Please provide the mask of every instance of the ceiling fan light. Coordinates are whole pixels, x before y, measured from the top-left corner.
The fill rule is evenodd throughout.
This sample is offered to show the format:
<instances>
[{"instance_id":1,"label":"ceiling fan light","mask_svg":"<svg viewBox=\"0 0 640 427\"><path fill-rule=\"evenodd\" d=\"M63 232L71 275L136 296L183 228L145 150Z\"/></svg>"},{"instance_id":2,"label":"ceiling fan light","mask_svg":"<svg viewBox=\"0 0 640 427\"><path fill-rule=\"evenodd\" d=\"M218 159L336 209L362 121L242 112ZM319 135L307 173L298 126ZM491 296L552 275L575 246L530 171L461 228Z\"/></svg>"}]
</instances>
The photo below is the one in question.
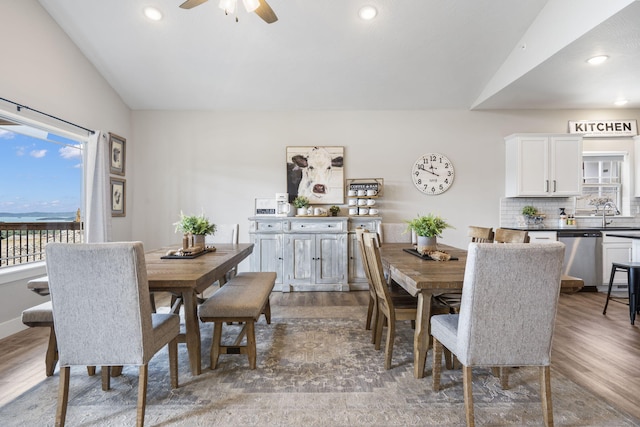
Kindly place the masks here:
<instances>
[{"instance_id":1,"label":"ceiling fan light","mask_svg":"<svg viewBox=\"0 0 640 427\"><path fill-rule=\"evenodd\" d=\"M243 0L243 3L245 8L249 13L255 11L260 5L260 4L259 0Z\"/></svg>"},{"instance_id":2,"label":"ceiling fan light","mask_svg":"<svg viewBox=\"0 0 640 427\"><path fill-rule=\"evenodd\" d=\"M226 14L232 14L235 12L236 4L236 0L220 0L219 7L220 9L224 10Z\"/></svg>"}]
</instances>

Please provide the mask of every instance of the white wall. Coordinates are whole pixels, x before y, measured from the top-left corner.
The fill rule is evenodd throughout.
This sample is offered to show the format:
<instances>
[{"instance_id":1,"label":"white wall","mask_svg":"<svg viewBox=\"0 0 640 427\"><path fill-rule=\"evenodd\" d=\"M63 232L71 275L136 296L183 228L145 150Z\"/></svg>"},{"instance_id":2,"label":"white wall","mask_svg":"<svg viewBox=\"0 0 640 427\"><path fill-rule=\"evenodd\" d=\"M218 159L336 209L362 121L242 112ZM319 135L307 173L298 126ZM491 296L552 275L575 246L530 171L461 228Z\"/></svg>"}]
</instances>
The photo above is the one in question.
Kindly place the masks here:
<instances>
[{"instance_id":1,"label":"white wall","mask_svg":"<svg viewBox=\"0 0 640 427\"><path fill-rule=\"evenodd\" d=\"M0 1L0 39L3 43L0 58L0 97L19 103L92 129L114 132L126 138L130 136L130 111L120 98L57 25L35 0L25 0L13 1ZM27 277L0 271L0 338L15 332L22 327L19 319L22 309L46 300L26 290ZM113 219L113 239L130 239L132 216ZM70 131L74 129L59 122L47 120L42 116L23 110L19 114L11 104L0 102L0 109L52 124ZM40 268L33 273L42 275L44 269Z\"/></svg>"},{"instance_id":2,"label":"white wall","mask_svg":"<svg viewBox=\"0 0 640 427\"><path fill-rule=\"evenodd\" d=\"M421 213L434 212L441 214L457 228L443 232L443 242L460 246L468 242L466 231L468 225L499 226L500 197L504 194L504 136L517 132L566 132L568 120L625 118L637 119L640 112L627 110L621 115L619 110L595 111L510 111L472 112L464 110L429 110L425 111L341 111L319 112L175 112L133 111L133 137L136 160L133 181L134 201L127 209L134 214L133 237L152 247L180 243L172 225L178 219L180 211L199 213L202 209L216 223L239 222L241 242L248 242L248 220L256 197L273 197L276 192L286 192L285 151L287 146L339 145L345 147L345 178L384 178L385 190L380 209L384 222L400 222ZM444 153L455 165L456 177L453 186L444 195L428 196L417 191L410 180L410 168L420 155L431 151Z\"/></svg>"}]
</instances>

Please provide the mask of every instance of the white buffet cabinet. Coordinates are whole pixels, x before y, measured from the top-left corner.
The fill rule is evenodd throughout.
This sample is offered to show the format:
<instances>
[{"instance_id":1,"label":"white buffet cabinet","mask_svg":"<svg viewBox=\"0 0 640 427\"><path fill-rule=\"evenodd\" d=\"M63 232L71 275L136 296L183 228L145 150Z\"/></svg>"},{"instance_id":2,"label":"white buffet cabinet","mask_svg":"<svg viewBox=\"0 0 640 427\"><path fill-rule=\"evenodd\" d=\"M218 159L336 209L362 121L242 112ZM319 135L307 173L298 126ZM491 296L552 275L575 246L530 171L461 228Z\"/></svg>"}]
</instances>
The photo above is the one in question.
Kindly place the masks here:
<instances>
[{"instance_id":1,"label":"white buffet cabinet","mask_svg":"<svg viewBox=\"0 0 640 427\"><path fill-rule=\"evenodd\" d=\"M255 244L251 259L251 271L276 271L277 277L274 289L284 292L297 291L341 291L369 289L363 268L355 233L355 228L361 226L370 230L379 230L381 218L368 216L356 217L269 217L255 216L250 218L250 240Z\"/></svg>"}]
</instances>

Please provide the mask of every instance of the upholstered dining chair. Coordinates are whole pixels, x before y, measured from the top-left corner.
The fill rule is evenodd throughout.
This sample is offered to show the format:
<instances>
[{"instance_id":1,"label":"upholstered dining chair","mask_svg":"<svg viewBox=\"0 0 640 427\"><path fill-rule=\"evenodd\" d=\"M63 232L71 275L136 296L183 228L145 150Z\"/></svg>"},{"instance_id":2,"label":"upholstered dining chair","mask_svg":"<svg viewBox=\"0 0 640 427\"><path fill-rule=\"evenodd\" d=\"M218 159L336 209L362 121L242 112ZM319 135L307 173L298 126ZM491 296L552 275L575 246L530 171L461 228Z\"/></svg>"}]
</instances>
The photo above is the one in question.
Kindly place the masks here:
<instances>
[{"instance_id":1,"label":"upholstered dining chair","mask_svg":"<svg viewBox=\"0 0 640 427\"><path fill-rule=\"evenodd\" d=\"M79 365L89 365L102 366L102 388L107 391L110 387L110 366L139 365L139 377L137 411L137 426L144 425L149 360L168 343L171 387L178 388L177 359L177 340L179 333L179 317L174 314L152 314L150 302L143 246L141 242L123 242L118 243L80 244L50 243L46 246L46 261L60 367L60 382L55 425L64 426L66 417L69 390L70 366Z\"/></svg>"},{"instance_id":2,"label":"upholstered dining chair","mask_svg":"<svg viewBox=\"0 0 640 427\"><path fill-rule=\"evenodd\" d=\"M412 232L407 230L407 223L386 223L382 222L381 227L380 240L382 244L389 243L405 243L409 244L414 243L412 240Z\"/></svg>"},{"instance_id":3,"label":"upholstered dining chair","mask_svg":"<svg viewBox=\"0 0 640 427\"><path fill-rule=\"evenodd\" d=\"M527 231L521 230L514 230L501 228L497 228L495 232L494 241L496 243L529 243L530 239Z\"/></svg>"},{"instance_id":4,"label":"upholstered dining chair","mask_svg":"<svg viewBox=\"0 0 640 427\"><path fill-rule=\"evenodd\" d=\"M226 244L238 244L239 224L235 223L236 224L221 224L217 225L215 235L209 235L205 236L205 245ZM233 269L228 272L225 276L225 280L227 281L234 277L237 273L235 266Z\"/></svg>"},{"instance_id":5,"label":"upholstered dining chair","mask_svg":"<svg viewBox=\"0 0 640 427\"><path fill-rule=\"evenodd\" d=\"M471 238L471 242L482 243L492 243L494 238L494 233L491 227L468 226L468 236ZM459 310L461 298L461 292L447 292L436 296L436 299L443 304L449 307L451 312L456 312Z\"/></svg>"},{"instance_id":6,"label":"upholstered dining chair","mask_svg":"<svg viewBox=\"0 0 640 427\"><path fill-rule=\"evenodd\" d=\"M486 367L537 366L540 370L541 397L545 426L553 425L552 405L550 383L550 367L551 347L561 280L561 272L564 255L564 245L558 241L551 244L520 244L500 245L481 243L470 243L467 258L460 310L459 314L438 315L431 317L431 333L434 339L433 366L433 388L435 392L440 389L441 359L443 346L451 351L463 366L463 383L467 426L474 426L472 386L472 367Z\"/></svg>"}]
</instances>

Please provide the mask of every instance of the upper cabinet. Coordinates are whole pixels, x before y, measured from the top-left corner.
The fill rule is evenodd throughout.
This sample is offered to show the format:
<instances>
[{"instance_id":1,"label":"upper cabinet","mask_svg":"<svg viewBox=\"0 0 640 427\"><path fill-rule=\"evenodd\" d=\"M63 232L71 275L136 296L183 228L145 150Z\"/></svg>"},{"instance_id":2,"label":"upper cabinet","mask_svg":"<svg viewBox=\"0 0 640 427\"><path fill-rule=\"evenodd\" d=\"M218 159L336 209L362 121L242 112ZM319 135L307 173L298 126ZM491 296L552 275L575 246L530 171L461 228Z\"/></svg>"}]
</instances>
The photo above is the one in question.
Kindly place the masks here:
<instances>
[{"instance_id":1,"label":"upper cabinet","mask_svg":"<svg viewBox=\"0 0 640 427\"><path fill-rule=\"evenodd\" d=\"M578 135L560 134L514 134L505 138L506 148L505 197L564 197L580 195L582 179L582 137Z\"/></svg>"}]
</instances>

